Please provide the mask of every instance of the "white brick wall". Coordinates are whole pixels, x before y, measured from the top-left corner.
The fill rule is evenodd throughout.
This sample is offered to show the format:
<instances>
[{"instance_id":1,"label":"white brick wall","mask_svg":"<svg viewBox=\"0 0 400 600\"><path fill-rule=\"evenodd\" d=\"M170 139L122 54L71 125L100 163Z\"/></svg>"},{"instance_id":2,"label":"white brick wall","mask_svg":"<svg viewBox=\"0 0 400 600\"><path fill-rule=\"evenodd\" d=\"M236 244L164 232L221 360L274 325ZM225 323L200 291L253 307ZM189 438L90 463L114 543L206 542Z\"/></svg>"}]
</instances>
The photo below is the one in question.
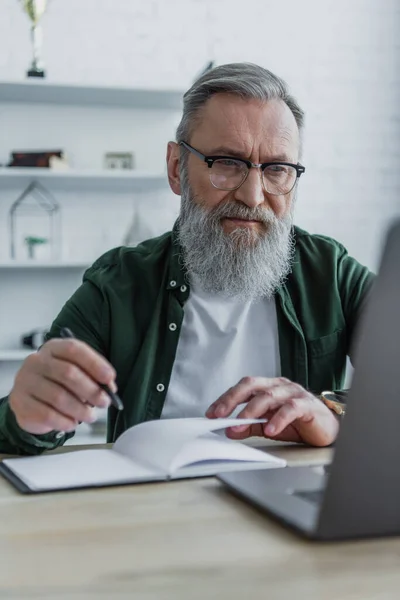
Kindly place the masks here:
<instances>
[{"instance_id":1,"label":"white brick wall","mask_svg":"<svg viewBox=\"0 0 400 600\"><path fill-rule=\"evenodd\" d=\"M283 2L268 0L162 0L53 0L44 19L45 53L49 81L181 87L185 89L210 57L219 63L244 60L257 62L286 78L307 112L306 150L304 160L308 170L301 183L298 205L298 223L311 230L330 234L343 241L357 258L375 268L383 228L391 217L400 212L398 163L400 146L400 42L397 34L400 23L400 3L396 0L287 0ZM0 0L0 79L22 79L30 57L28 22L17 0Z\"/></svg>"}]
</instances>

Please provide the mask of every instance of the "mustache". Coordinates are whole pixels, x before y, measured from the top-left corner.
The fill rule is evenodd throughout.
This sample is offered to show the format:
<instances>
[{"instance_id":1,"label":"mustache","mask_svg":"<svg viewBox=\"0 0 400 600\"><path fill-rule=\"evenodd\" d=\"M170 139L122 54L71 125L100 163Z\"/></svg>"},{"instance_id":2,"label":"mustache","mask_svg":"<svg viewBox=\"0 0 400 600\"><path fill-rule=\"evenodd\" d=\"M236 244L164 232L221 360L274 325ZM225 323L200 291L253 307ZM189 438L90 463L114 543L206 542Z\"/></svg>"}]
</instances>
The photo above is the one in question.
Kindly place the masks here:
<instances>
[{"instance_id":1,"label":"mustache","mask_svg":"<svg viewBox=\"0 0 400 600\"><path fill-rule=\"evenodd\" d=\"M231 201L220 205L218 205L209 212L209 218L214 221L218 221L224 218L234 218L248 220L258 221L264 224L269 224L276 221L276 217L272 210L264 208L258 207L251 208L243 204L235 203Z\"/></svg>"}]
</instances>

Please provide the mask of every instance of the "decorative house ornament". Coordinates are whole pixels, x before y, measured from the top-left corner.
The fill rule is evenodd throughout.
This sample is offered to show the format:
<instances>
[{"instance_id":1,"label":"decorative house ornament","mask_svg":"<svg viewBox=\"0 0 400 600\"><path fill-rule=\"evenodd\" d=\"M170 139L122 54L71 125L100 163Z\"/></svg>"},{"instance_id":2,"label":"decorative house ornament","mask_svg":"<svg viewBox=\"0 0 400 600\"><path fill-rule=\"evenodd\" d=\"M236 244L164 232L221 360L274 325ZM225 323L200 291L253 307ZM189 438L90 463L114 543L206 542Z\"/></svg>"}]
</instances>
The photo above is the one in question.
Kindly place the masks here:
<instances>
[{"instance_id":1,"label":"decorative house ornament","mask_svg":"<svg viewBox=\"0 0 400 600\"><path fill-rule=\"evenodd\" d=\"M144 240L152 238L154 235L150 228L144 221L138 209L136 209L132 220L127 232L123 240L123 245L132 247L136 246Z\"/></svg>"},{"instance_id":2,"label":"decorative house ornament","mask_svg":"<svg viewBox=\"0 0 400 600\"><path fill-rule=\"evenodd\" d=\"M59 260L61 243L61 218L59 205L53 196L39 182L31 182L27 188L11 206L9 213L10 253L11 258L17 260L35 259L46 260Z\"/></svg>"}]
</instances>

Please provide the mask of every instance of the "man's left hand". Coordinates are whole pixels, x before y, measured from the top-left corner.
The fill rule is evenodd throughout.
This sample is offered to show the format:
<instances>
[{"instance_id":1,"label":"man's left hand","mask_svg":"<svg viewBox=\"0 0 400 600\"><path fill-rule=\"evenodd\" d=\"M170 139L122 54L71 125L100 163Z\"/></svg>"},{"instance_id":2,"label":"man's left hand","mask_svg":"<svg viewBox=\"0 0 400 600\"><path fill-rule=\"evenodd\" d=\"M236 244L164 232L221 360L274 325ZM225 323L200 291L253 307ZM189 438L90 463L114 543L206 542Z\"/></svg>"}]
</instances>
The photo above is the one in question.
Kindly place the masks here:
<instances>
[{"instance_id":1,"label":"man's left hand","mask_svg":"<svg viewBox=\"0 0 400 600\"><path fill-rule=\"evenodd\" d=\"M255 424L248 426L238 426L227 429L227 436L233 439L242 439L253 436L262 436L282 441L301 442L315 446L326 446L332 444L336 439L339 429L339 420L323 402L299 385L285 378L244 377L239 383L231 388L214 402L206 412L206 416L210 418L229 417L238 405L246 403L242 411L238 414L236 418L267 418L267 423Z\"/></svg>"}]
</instances>

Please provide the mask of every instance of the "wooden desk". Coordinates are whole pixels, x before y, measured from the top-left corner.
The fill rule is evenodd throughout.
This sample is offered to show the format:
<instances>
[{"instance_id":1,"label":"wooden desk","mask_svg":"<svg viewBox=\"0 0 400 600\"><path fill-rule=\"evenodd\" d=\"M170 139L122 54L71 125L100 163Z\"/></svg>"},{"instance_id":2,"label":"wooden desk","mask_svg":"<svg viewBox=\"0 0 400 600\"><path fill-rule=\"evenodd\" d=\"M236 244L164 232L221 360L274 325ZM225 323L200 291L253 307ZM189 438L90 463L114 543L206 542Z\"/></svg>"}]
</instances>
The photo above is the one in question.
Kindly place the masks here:
<instances>
[{"instance_id":1,"label":"wooden desk","mask_svg":"<svg viewBox=\"0 0 400 600\"><path fill-rule=\"evenodd\" d=\"M316 544L302 540L230 494L214 478L29 496L22 496L0 477L1 532L0 537L0 598L50 600L79 599L117 600L121 598L158 599L203 599L334 600L394 599L400 597L400 539L392 539L334 544ZM325 463L330 460L330 450L274 445L268 450L286 458L290 464Z\"/></svg>"}]
</instances>

